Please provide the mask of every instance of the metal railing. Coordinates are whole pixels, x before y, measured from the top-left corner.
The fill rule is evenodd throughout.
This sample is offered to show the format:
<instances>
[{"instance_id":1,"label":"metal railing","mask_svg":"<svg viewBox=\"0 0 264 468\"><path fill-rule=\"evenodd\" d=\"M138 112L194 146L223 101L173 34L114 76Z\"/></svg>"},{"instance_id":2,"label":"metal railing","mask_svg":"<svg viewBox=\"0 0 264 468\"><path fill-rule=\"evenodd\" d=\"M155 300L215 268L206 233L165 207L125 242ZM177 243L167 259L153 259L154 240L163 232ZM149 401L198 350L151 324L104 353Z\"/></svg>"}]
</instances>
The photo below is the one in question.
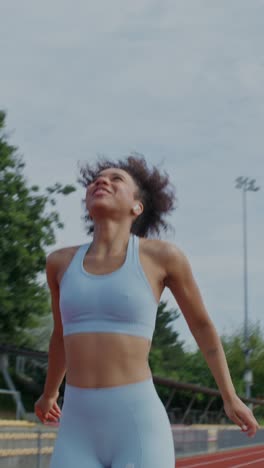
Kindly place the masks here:
<instances>
[{"instance_id":1,"label":"metal railing","mask_svg":"<svg viewBox=\"0 0 264 468\"><path fill-rule=\"evenodd\" d=\"M48 429L39 426L28 428L24 427L16 428L10 426L0 427L0 468L48 468L57 434L57 428ZM212 426L211 428L207 427L198 427L200 428L171 425L174 442L175 452L176 459L186 456L201 453L210 453L222 450L246 446L264 444L264 428L259 430L254 438L249 438L237 428L229 428Z\"/></svg>"}]
</instances>

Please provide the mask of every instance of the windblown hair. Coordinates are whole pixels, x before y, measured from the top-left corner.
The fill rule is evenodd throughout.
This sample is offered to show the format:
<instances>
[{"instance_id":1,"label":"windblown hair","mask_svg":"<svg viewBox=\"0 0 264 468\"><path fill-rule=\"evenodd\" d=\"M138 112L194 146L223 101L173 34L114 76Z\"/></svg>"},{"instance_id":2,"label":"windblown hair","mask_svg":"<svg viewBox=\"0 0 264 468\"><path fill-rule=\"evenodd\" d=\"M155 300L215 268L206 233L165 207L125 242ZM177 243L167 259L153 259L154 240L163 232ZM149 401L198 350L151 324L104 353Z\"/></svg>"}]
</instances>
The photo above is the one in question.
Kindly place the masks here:
<instances>
[{"instance_id":1,"label":"windblown hair","mask_svg":"<svg viewBox=\"0 0 264 468\"><path fill-rule=\"evenodd\" d=\"M126 171L133 179L138 189L134 194L135 198L140 200L144 207L143 213L136 218L131 227L131 232L140 237L147 237L153 234L160 234L160 229L167 231L170 226L165 220L165 216L175 209L174 202L176 201L175 190L169 179L167 172L162 175L157 167L148 168L145 159L141 154L136 153L121 160L113 161L101 156L94 166L88 163L80 167L80 171L81 177L77 179L79 183L85 187L91 183L97 174L103 170L111 168L118 168ZM86 231L89 235L94 232L94 225L85 206L86 213L83 219L88 228ZM86 199L83 199L84 204Z\"/></svg>"}]
</instances>

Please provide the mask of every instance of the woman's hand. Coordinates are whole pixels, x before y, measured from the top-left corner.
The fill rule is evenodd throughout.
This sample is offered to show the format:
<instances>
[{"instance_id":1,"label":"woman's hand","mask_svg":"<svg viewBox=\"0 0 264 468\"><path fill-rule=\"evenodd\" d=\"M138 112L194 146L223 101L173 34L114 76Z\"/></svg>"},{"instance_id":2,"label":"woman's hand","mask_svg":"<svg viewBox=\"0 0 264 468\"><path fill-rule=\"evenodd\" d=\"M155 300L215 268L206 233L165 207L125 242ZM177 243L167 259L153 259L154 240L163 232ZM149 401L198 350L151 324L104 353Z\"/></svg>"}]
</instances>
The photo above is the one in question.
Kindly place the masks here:
<instances>
[{"instance_id":1,"label":"woman's hand","mask_svg":"<svg viewBox=\"0 0 264 468\"><path fill-rule=\"evenodd\" d=\"M61 410L58 405L57 403L57 399L59 395L58 391L56 397L46 397L43 393L40 397L36 402L34 406L34 411L36 415L42 423L53 422L58 422L58 418L60 418L61 414Z\"/></svg>"},{"instance_id":2,"label":"woman's hand","mask_svg":"<svg viewBox=\"0 0 264 468\"><path fill-rule=\"evenodd\" d=\"M256 433L256 432L260 427L254 416L252 412L240 399L236 394L232 399L224 402L224 408L227 415L231 420L241 428L242 432L246 432L249 437L253 437Z\"/></svg>"}]
</instances>

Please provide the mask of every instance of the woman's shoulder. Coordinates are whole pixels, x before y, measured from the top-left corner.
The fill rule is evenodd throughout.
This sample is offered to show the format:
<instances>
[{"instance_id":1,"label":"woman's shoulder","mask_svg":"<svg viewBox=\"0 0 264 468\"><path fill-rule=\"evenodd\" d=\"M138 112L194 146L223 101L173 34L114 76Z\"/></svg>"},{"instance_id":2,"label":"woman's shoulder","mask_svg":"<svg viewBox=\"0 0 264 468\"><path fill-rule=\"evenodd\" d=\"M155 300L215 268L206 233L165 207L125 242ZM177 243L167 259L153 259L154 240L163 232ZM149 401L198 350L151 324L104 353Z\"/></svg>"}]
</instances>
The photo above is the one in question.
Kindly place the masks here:
<instances>
[{"instance_id":1,"label":"woman's shoulder","mask_svg":"<svg viewBox=\"0 0 264 468\"><path fill-rule=\"evenodd\" d=\"M181 281L182 278L186 278L191 270L190 264L188 259L183 251L174 243L163 240L157 239L143 239L142 242L142 250L144 254L153 261L157 265L163 269L164 275L164 284L170 288L170 280L173 278L174 281Z\"/></svg>"},{"instance_id":2,"label":"woman's shoulder","mask_svg":"<svg viewBox=\"0 0 264 468\"><path fill-rule=\"evenodd\" d=\"M51 273L56 279L56 282L59 284L64 271L65 271L73 258L78 249L82 246L80 245L75 245L73 246L68 246L57 249L49 253L46 258L46 269L47 273Z\"/></svg>"},{"instance_id":3,"label":"woman's shoulder","mask_svg":"<svg viewBox=\"0 0 264 468\"><path fill-rule=\"evenodd\" d=\"M168 259L180 257L184 255L181 249L174 243L164 240L160 239L140 238L140 244L143 252L151 256L164 262L168 262Z\"/></svg>"},{"instance_id":4,"label":"woman's shoulder","mask_svg":"<svg viewBox=\"0 0 264 468\"><path fill-rule=\"evenodd\" d=\"M75 252L82 246L80 245L76 245L72 246L68 246L59 248L50 252L46 257L47 261L51 262L55 262L65 257L67 257L75 254Z\"/></svg>"},{"instance_id":5,"label":"woman's shoulder","mask_svg":"<svg viewBox=\"0 0 264 468\"><path fill-rule=\"evenodd\" d=\"M75 245L71 246L68 246L57 249L49 253L46 257L46 264L47 268L51 268L55 269L56 273L59 273L60 271L65 269L69 264L73 258L78 249L82 246L80 245Z\"/></svg>"}]
</instances>

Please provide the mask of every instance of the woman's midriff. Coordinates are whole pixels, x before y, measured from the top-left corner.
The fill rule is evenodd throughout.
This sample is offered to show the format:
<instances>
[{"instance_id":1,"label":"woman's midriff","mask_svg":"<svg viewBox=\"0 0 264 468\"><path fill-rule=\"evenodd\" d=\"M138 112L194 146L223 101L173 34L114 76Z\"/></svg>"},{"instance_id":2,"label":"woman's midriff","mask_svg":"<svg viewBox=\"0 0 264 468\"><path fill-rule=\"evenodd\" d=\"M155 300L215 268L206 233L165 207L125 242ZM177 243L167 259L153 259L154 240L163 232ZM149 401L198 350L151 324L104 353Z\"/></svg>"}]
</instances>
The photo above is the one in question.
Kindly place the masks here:
<instances>
[{"instance_id":1,"label":"woman's midriff","mask_svg":"<svg viewBox=\"0 0 264 468\"><path fill-rule=\"evenodd\" d=\"M71 385L80 387L91 388L109 387L129 384L145 380L151 377L151 370L149 366L148 359L151 343L147 338L115 333L92 333L81 333L70 335L64 337L64 342L67 372L66 373L66 382Z\"/></svg>"}]
</instances>

